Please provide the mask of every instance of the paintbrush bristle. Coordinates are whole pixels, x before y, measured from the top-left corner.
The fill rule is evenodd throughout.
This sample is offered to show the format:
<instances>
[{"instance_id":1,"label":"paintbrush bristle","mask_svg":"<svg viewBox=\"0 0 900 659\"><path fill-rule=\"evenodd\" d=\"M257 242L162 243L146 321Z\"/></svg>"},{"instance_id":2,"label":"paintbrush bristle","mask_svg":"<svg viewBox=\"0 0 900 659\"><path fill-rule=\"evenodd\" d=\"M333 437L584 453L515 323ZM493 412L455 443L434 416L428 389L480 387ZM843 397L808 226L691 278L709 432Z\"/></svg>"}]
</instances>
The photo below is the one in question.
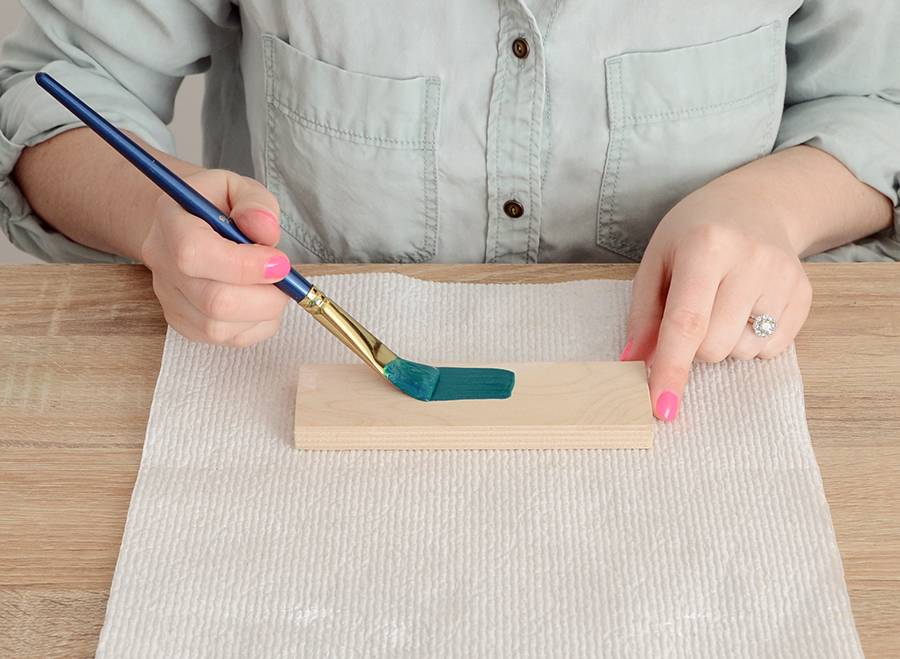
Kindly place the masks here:
<instances>
[{"instance_id":1,"label":"paintbrush bristle","mask_svg":"<svg viewBox=\"0 0 900 659\"><path fill-rule=\"evenodd\" d=\"M393 385L408 395L422 401L471 399L504 399L510 396L514 386L515 378L514 373L507 370L492 368L433 367L428 365L397 358L388 363L384 369L384 375Z\"/></svg>"},{"instance_id":2,"label":"paintbrush bristle","mask_svg":"<svg viewBox=\"0 0 900 659\"><path fill-rule=\"evenodd\" d=\"M406 360L398 357L387 364L384 368L384 376L396 387L411 397L424 401L429 401L437 386L440 374L438 369L428 365Z\"/></svg>"}]
</instances>

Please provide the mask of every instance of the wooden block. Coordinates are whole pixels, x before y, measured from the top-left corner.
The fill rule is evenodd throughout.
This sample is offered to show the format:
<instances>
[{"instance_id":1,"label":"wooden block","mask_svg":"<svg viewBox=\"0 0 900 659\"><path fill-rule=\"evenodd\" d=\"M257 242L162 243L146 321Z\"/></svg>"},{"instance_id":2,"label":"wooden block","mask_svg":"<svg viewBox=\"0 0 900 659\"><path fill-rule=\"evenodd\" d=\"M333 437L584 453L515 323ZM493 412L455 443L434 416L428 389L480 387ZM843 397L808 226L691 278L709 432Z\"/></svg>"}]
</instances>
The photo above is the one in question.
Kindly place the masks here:
<instances>
[{"instance_id":1,"label":"wooden block","mask_svg":"<svg viewBox=\"0 0 900 659\"><path fill-rule=\"evenodd\" d=\"M517 384L509 400L418 401L403 394L362 364L306 364L300 370L295 415L295 447L305 449L486 449L651 448L654 425L644 362L568 362L556 363L480 364L514 370Z\"/></svg>"}]
</instances>

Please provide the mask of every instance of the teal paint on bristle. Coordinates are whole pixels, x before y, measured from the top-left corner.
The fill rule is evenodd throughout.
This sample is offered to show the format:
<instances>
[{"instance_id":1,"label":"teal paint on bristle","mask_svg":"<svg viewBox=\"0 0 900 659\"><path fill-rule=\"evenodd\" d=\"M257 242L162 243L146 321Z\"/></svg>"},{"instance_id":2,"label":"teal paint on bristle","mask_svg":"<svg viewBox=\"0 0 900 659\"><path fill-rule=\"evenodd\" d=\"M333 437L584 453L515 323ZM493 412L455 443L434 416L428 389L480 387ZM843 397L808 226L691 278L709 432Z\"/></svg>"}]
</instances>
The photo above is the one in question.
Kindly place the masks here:
<instances>
[{"instance_id":1,"label":"teal paint on bristle","mask_svg":"<svg viewBox=\"0 0 900 659\"><path fill-rule=\"evenodd\" d=\"M426 401L430 400L437 386L440 375L439 370L434 367L400 358L396 358L388 363L384 368L384 375L393 385L408 395L419 400Z\"/></svg>"},{"instance_id":2,"label":"teal paint on bristle","mask_svg":"<svg viewBox=\"0 0 900 659\"><path fill-rule=\"evenodd\" d=\"M434 367L398 358L388 363L384 369L384 375L393 385L408 395L422 401L438 401L472 399L504 399L510 397L515 383L515 373L504 369L486 368Z\"/></svg>"}]
</instances>

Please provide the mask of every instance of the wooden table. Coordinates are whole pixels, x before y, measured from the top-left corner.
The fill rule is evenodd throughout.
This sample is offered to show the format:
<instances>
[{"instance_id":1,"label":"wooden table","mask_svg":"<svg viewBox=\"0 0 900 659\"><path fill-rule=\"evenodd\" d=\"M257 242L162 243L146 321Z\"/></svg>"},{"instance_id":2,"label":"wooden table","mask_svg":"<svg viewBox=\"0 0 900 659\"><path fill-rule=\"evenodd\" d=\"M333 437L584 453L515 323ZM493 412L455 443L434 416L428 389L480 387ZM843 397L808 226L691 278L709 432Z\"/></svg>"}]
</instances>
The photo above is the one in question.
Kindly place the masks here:
<instances>
[{"instance_id":1,"label":"wooden table","mask_svg":"<svg viewBox=\"0 0 900 659\"><path fill-rule=\"evenodd\" d=\"M0 657L73 657L94 655L144 437L145 427L162 353L165 324L145 270L137 266L28 265L0 267ZM900 264L809 264L807 268L815 290L813 312L796 342L805 385L809 427L831 508L858 629L868 658L897 656L900 637ZM353 271L390 270L439 281L544 282L589 278L631 278L635 265L424 266L311 266L304 269L310 276Z\"/></svg>"}]
</instances>

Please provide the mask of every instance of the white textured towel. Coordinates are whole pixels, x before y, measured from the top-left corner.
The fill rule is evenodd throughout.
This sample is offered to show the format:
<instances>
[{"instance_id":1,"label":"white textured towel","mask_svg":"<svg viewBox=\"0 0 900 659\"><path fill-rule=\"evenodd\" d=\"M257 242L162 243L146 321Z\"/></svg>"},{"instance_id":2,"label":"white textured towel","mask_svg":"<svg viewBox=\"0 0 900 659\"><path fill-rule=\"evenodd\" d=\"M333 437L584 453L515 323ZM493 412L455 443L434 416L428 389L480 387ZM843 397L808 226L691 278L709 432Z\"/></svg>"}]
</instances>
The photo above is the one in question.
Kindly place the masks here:
<instances>
[{"instance_id":1,"label":"white textured towel","mask_svg":"<svg viewBox=\"0 0 900 659\"><path fill-rule=\"evenodd\" d=\"M252 349L237 350L192 343L169 331L135 488L98 651L104 657L861 657L829 513L805 422L802 383L793 349L775 360L695 365L678 421L659 425L653 451L437 451L301 452L292 448L293 406L298 366L302 361L354 361L352 356L302 311L291 308L279 336ZM382 274L321 278L320 286L407 358L425 361L499 362L615 359L623 343L630 283L589 281L550 285L497 285L437 284Z\"/></svg>"}]
</instances>

